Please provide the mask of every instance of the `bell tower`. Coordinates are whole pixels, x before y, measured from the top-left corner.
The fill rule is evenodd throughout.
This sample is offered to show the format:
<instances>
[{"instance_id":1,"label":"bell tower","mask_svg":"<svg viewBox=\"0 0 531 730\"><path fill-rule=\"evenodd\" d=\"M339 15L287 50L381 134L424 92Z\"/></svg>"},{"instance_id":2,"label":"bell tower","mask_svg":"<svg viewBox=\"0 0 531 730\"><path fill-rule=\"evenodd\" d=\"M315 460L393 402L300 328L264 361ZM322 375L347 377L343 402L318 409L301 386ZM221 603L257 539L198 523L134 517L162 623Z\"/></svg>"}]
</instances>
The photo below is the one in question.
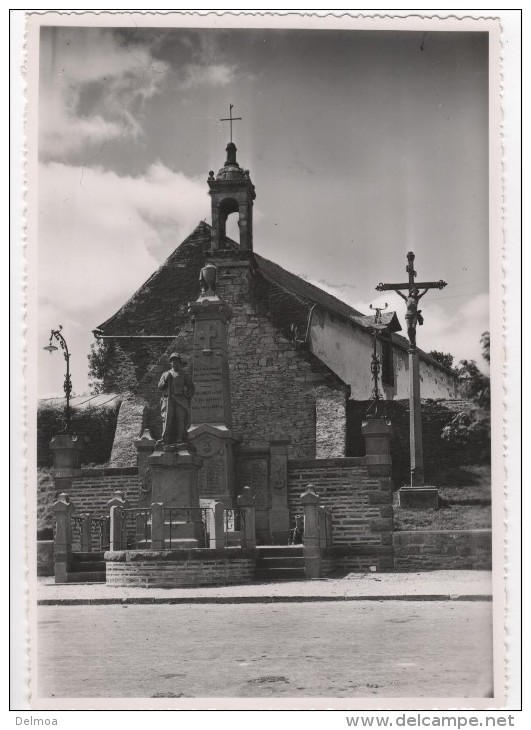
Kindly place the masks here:
<instances>
[{"instance_id":1,"label":"bell tower","mask_svg":"<svg viewBox=\"0 0 531 730\"><path fill-rule=\"evenodd\" d=\"M216 175L210 170L208 181L212 212L212 230L211 251L224 248L224 241L226 234L226 222L229 215L233 213L238 213L238 223L240 235L240 248L251 252L253 248L253 202L256 196L254 186L250 178L249 171L241 168L236 159L236 147L232 140L232 122L237 118L232 118L232 103L230 109L230 117L220 121L230 121L231 139L226 148L227 157L224 165Z\"/></svg>"}]
</instances>

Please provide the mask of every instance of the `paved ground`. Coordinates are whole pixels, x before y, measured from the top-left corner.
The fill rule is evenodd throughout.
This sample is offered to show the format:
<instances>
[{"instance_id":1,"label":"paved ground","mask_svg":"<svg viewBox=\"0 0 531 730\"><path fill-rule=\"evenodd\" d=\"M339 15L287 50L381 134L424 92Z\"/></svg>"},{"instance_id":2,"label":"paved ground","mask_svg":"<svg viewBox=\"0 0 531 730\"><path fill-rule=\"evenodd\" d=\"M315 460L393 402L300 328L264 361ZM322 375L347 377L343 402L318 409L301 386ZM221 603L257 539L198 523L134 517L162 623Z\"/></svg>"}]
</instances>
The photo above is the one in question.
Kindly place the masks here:
<instances>
[{"instance_id":1,"label":"paved ground","mask_svg":"<svg viewBox=\"0 0 531 730\"><path fill-rule=\"evenodd\" d=\"M177 605L39 606L39 638L38 653L40 697L452 697L489 697L492 690L491 603L487 601L385 601L292 603L251 605Z\"/></svg>"},{"instance_id":2,"label":"paved ground","mask_svg":"<svg viewBox=\"0 0 531 730\"><path fill-rule=\"evenodd\" d=\"M492 592L491 573L487 571L474 571L456 570L413 573L354 573L342 578L310 581L242 584L237 586L204 587L172 589L114 588L105 584L79 584L55 585L52 578L40 578L38 584L38 603L51 605L65 603L135 603L148 602L165 603L216 602L221 603L290 601L371 600L412 600L489 599Z\"/></svg>"}]
</instances>

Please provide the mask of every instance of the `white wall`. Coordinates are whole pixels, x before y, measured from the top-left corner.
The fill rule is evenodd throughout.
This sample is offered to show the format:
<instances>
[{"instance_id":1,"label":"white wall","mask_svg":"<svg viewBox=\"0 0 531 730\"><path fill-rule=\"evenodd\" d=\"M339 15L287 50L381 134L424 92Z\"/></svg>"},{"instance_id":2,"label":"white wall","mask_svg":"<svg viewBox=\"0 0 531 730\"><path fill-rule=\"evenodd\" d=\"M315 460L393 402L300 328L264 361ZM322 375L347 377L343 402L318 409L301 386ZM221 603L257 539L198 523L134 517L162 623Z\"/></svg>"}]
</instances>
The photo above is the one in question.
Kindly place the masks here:
<instances>
[{"instance_id":1,"label":"white wall","mask_svg":"<svg viewBox=\"0 0 531 730\"><path fill-rule=\"evenodd\" d=\"M372 338L369 333L354 325L316 310L311 322L310 335L310 350L347 384L351 386L351 398L357 400L366 400L370 398L373 384L370 368L372 352ZM457 379L442 369L420 358L421 398L457 398ZM382 386L385 399L404 399L409 397L408 353L395 345L393 352L395 382L394 387Z\"/></svg>"}]
</instances>

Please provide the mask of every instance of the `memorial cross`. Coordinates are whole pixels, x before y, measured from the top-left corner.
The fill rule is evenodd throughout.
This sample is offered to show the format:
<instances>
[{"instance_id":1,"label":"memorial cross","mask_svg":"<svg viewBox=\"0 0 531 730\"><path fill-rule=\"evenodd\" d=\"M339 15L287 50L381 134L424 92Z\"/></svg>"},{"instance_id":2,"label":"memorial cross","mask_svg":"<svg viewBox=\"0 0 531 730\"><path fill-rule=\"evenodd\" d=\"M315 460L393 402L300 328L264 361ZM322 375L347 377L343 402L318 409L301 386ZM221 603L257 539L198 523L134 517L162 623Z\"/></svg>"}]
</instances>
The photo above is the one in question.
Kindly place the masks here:
<instances>
[{"instance_id":1,"label":"memorial cross","mask_svg":"<svg viewBox=\"0 0 531 730\"><path fill-rule=\"evenodd\" d=\"M215 341L218 335L217 328L215 324L210 324L207 331L206 328L202 330L199 336L199 340L203 342L203 352L208 353L212 352L213 345L213 341Z\"/></svg>"},{"instance_id":2,"label":"memorial cross","mask_svg":"<svg viewBox=\"0 0 531 730\"><path fill-rule=\"evenodd\" d=\"M424 470L423 459L419 361L419 353L416 343L416 329L417 323L423 325L423 318L421 312L418 308L418 301L431 289L442 289L448 284L442 280L437 281L415 282L417 273L414 269L415 254L408 251L406 271L408 275L408 282L388 284L380 283L375 289L380 292L394 290L406 303L406 318L409 343L408 354L409 366L410 453L411 486L420 486L424 484ZM409 292L407 296L402 293L403 289Z\"/></svg>"}]
</instances>

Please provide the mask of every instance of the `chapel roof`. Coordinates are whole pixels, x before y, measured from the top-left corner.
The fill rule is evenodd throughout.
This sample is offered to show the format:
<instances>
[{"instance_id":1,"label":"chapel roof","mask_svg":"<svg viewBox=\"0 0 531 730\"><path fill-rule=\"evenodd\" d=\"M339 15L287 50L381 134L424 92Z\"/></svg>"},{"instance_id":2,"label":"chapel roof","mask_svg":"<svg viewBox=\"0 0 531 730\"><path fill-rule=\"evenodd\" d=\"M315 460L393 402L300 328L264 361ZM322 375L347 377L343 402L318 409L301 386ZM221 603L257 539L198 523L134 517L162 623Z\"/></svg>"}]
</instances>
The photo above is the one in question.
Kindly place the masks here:
<instances>
[{"instance_id":1,"label":"chapel roof","mask_svg":"<svg viewBox=\"0 0 531 730\"><path fill-rule=\"evenodd\" d=\"M199 296L199 275L210 250L212 227L202 220L195 229L117 312L94 331L102 335L125 337L176 335L189 320L188 304ZM285 328L294 323L299 326L306 322L307 315L313 305L366 330L374 320L374 315L367 316L334 296L254 252L255 272L264 285L258 288L268 300L269 313L278 326ZM393 342L404 351L409 347L408 339L396 333L397 314L390 312L382 312L382 321L394 324L390 328ZM267 286L283 293L284 298L276 309L272 306ZM420 357L440 369L452 372L421 350ZM224 244L225 249L239 249L238 243L226 237Z\"/></svg>"},{"instance_id":2,"label":"chapel roof","mask_svg":"<svg viewBox=\"0 0 531 730\"><path fill-rule=\"evenodd\" d=\"M98 327L102 334L118 336L161 335L174 335L188 319L188 303L199 296L199 274L209 250L211 238L211 226L203 221L196 228L122 307L111 317ZM315 304L332 313L356 323L364 315L337 298L269 260L255 253L256 272L268 282L281 289L309 308ZM225 248L238 248L238 244L227 237L225 241Z\"/></svg>"}]
</instances>

